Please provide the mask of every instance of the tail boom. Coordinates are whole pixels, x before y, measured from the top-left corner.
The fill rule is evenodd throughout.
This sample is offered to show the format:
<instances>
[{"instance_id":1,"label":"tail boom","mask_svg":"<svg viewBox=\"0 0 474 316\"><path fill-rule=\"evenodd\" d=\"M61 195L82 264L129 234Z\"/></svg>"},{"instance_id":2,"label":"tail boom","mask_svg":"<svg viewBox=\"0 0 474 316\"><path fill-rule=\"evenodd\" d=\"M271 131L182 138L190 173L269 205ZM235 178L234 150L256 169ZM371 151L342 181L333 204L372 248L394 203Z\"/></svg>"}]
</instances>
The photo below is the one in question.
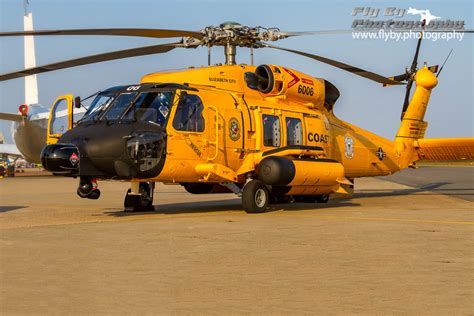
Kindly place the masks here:
<instances>
[{"instance_id":1,"label":"tail boom","mask_svg":"<svg viewBox=\"0 0 474 316\"><path fill-rule=\"evenodd\" d=\"M416 88L412 98L404 115L395 139L397 155L399 156L399 165L400 169L408 167L415 161L419 159L417 153L415 146L415 141L421 138L423 138L428 124L424 120L425 115L432 89L437 85L438 81L435 75L425 66L418 70L415 76Z\"/></svg>"}]
</instances>

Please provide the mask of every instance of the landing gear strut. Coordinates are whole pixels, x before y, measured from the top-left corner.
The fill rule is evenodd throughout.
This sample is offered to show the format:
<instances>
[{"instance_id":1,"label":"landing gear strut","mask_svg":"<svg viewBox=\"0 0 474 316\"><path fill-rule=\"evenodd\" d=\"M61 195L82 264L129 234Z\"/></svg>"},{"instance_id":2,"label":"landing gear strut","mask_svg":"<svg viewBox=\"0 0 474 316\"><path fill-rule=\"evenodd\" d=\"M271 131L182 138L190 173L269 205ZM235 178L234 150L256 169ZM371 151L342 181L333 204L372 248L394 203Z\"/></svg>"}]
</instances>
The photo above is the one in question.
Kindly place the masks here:
<instances>
[{"instance_id":1,"label":"landing gear strut","mask_svg":"<svg viewBox=\"0 0 474 316\"><path fill-rule=\"evenodd\" d=\"M124 205L125 211L132 212L149 212L154 211L153 202L153 195L155 183L153 182L141 182L137 185L136 183L132 183L132 188L128 190L124 200Z\"/></svg>"}]
</instances>

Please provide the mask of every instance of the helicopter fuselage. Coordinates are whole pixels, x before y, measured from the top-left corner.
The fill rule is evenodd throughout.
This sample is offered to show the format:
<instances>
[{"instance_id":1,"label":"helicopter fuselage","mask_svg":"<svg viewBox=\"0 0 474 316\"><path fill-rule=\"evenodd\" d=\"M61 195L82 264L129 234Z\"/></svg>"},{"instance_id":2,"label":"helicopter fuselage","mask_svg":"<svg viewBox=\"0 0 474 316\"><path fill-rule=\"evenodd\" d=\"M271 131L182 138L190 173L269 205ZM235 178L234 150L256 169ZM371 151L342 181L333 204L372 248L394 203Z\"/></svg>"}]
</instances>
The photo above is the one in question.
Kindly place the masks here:
<instances>
[{"instance_id":1,"label":"helicopter fuselage","mask_svg":"<svg viewBox=\"0 0 474 316\"><path fill-rule=\"evenodd\" d=\"M266 87L260 87L247 76L254 73L264 77L269 75L254 66L238 65L234 66L218 66L186 70L178 72L156 73L143 76L140 85L127 86L113 96L129 95L128 102L115 111L112 103L102 116L82 122L59 138L59 143L71 143L78 146L80 165L72 174L99 178L139 180L186 183L199 182L221 182L225 179L208 171L219 166L234 176L226 179L244 183L246 173L255 171L257 164L270 152L276 154L290 151L289 156L331 160L343 165L345 178L391 174L399 169L393 142L342 121L333 114L331 101L325 93L324 81L283 67L271 65L267 69L278 74L279 78L265 78L276 82L272 87L265 81ZM161 156L152 159L163 159L159 173L139 172L146 169L145 165L129 164L138 156L130 157L135 141L144 146L145 141L132 135L141 133L158 133L163 143ZM138 99L145 93L154 94L169 93L170 103L166 106L155 105L156 109L148 109L151 115L144 119L131 116ZM159 121L153 115L162 117ZM113 112L117 115L107 115Z\"/></svg>"}]
</instances>

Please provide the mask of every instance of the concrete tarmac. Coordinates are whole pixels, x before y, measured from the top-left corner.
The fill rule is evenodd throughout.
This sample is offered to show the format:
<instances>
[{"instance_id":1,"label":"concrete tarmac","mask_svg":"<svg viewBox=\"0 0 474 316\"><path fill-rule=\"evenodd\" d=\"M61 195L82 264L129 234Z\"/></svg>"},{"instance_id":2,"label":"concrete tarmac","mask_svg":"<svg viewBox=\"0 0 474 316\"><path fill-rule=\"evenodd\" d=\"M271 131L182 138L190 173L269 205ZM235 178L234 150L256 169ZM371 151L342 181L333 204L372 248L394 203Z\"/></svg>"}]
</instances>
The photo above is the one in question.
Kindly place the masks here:
<instances>
[{"instance_id":1,"label":"concrete tarmac","mask_svg":"<svg viewBox=\"0 0 474 316\"><path fill-rule=\"evenodd\" d=\"M474 223L472 197L474 191L472 167L451 167L459 176L444 180L450 172L438 167L428 167L384 178L357 179L354 199L331 201L327 204L296 204L272 206L267 213L249 215L240 210L240 200L231 194L209 195L190 195L179 186L158 185L155 191L155 213L123 213L123 195L128 187L127 183L99 182L103 194L97 201L80 199L75 193L78 179L49 177L0 179L0 310L2 315L35 314L278 314L472 314L474 307ZM450 182L449 190L436 191L442 182ZM419 180L418 172L423 172L423 181Z\"/></svg>"}]
</instances>

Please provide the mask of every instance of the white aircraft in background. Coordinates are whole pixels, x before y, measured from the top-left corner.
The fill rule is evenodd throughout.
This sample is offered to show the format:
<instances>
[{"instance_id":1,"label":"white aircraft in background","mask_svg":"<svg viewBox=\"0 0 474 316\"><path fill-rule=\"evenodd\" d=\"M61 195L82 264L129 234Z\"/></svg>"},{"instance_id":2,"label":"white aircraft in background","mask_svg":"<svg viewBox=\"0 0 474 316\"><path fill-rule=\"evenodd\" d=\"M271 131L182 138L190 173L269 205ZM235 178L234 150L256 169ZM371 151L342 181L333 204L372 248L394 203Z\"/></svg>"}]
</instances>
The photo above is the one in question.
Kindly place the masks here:
<instances>
[{"instance_id":1,"label":"white aircraft in background","mask_svg":"<svg viewBox=\"0 0 474 316\"><path fill-rule=\"evenodd\" d=\"M6 160L7 162L11 162L8 160L12 157L14 161L18 159L23 157L16 146L13 144L8 144L4 143L4 137L2 133L0 133L0 160Z\"/></svg>"},{"instance_id":2,"label":"white aircraft in background","mask_svg":"<svg viewBox=\"0 0 474 316\"><path fill-rule=\"evenodd\" d=\"M38 99L38 87L36 75L31 75L24 78L25 90L25 95L24 104L19 106L19 110L17 114L0 112L0 119L5 120L13 121L12 132L12 136L19 152L28 162L40 163L40 153L46 142L47 129L50 113L50 109L39 104ZM25 69L36 67L34 36L24 36L24 59ZM67 126L68 114L67 108L62 108L63 103L58 102L53 105L58 108L55 111L55 119L53 123L57 125ZM24 6L24 31L33 31L33 16L29 9L29 0L23 0ZM14 149L12 144L0 144L0 155L5 151ZM78 119L87 111L83 108L74 110L74 118Z\"/></svg>"}]
</instances>

